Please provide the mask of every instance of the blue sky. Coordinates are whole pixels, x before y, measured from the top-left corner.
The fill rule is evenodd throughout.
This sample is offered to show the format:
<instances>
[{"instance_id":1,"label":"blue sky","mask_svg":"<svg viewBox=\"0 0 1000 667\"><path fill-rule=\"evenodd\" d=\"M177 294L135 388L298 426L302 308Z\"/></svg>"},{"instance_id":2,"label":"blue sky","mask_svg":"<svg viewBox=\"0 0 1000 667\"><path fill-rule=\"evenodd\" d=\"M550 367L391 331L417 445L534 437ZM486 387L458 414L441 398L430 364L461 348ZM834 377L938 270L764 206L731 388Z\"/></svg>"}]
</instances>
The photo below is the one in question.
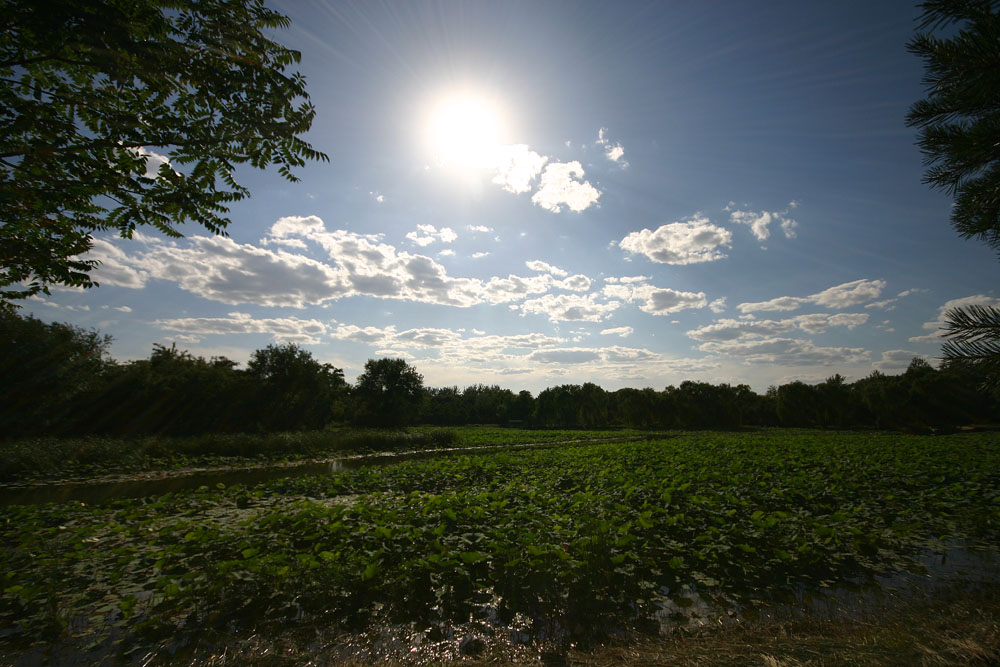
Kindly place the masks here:
<instances>
[{"instance_id":1,"label":"blue sky","mask_svg":"<svg viewBox=\"0 0 1000 667\"><path fill-rule=\"evenodd\" d=\"M838 372L853 380L877 370L900 373L915 355L933 359L939 354L938 322L945 307L972 302L1000 305L996 289L1000 263L985 244L960 239L948 223L950 199L922 184L921 156L903 119L910 104L922 96L922 63L905 50L919 12L910 2L624 2L330 2L288 0L274 3L293 23L276 38L303 53L300 68L318 112L308 139L332 159L297 170L302 182L288 184L273 170L240 169L236 177L254 196L233 206L229 239L189 226L184 240L169 240L150 232L129 240L99 238L91 255L104 263L95 274L102 287L86 291L61 290L24 304L26 313L110 332L116 359L146 358L154 341L245 362L252 351L273 342L297 342L354 379L368 358L399 355L415 365L430 386L494 383L516 390L592 381L609 388L675 385L686 379L749 384L757 390L796 379L816 382Z\"/></svg>"}]
</instances>

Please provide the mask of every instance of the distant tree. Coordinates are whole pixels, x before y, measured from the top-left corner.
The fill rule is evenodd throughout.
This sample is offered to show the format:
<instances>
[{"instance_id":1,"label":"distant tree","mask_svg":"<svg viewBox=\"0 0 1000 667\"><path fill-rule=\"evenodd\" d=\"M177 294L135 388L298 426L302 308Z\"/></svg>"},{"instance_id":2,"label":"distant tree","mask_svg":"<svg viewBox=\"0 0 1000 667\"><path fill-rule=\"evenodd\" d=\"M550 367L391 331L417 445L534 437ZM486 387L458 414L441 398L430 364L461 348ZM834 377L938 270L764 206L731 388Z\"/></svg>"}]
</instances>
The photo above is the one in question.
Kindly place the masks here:
<instances>
[{"instance_id":1,"label":"distant tree","mask_svg":"<svg viewBox=\"0 0 1000 667\"><path fill-rule=\"evenodd\" d=\"M321 428L335 417L338 406L346 399L347 387L342 370L316 360L310 352L293 343L270 345L263 349L256 350L248 363L247 374L257 381L256 418L260 427L265 430L293 430Z\"/></svg>"},{"instance_id":2,"label":"distant tree","mask_svg":"<svg viewBox=\"0 0 1000 667\"><path fill-rule=\"evenodd\" d=\"M288 19L259 0L76 0L4 0L0 5L0 283L0 308L54 285L95 286L89 272L96 263L86 257L94 233L110 229L129 239L136 228L147 224L170 236L181 236L176 225L192 220L214 233L225 233L227 205L250 195L233 177L237 164L261 168L274 164L285 179L296 180L290 169L304 165L306 159L329 159L301 138L315 117L301 74L285 72L301 55L271 40L271 32L289 25Z\"/></svg>"},{"instance_id":3,"label":"distant tree","mask_svg":"<svg viewBox=\"0 0 1000 667\"><path fill-rule=\"evenodd\" d=\"M535 401L530 391L524 390L520 390L511 405L510 414L510 422L517 422L521 426L531 426L533 421Z\"/></svg>"},{"instance_id":4,"label":"distant tree","mask_svg":"<svg viewBox=\"0 0 1000 667\"><path fill-rule=\"evenodd\" d=\"M413 423L418 415L423 397L423 376L402 359L383 358L376 360L370 359L366 362L363 373L357 379L353 393L353 420L360 424L382 426L400 426Z\"/></svg>"},{"instance_id":5,"label":"distant tree","mask_svg":"<svg viewBox=\"0 0 1000 667\"><path fill-rule=\"evenodd\" d=\"M908 45L910 51L924 59L928 97L913 104L906 119L909 126L920 128L919 144L928 166L924 181L949 193L955 199L950 219L962 238L979 238L1000 252L1000 79L1000 5L994 0L927 0L921 4L924 11L918 34ZM945 315L947 343L943 351L946 358L970 360L986 370L988 384L1000 385L1000 309L983 305L952 309ZM935 36L929 31L959 25L946 37Z\"/></svg>"},{"instance_id":6,"label":"distant tree","mask_svg":"<svg viewBox=\"0 0 1000 667\"><path fill-rule=\"evenodd\" d=\"M87 330L67 324L57 323L47 324L31 316L22 317L15 313L0 311L0 437L51 433L63 428L78 415L86 412L91 395L101 387L111 362L106 356L112 338L95 330Z\"/></svg>"}]
</instances>

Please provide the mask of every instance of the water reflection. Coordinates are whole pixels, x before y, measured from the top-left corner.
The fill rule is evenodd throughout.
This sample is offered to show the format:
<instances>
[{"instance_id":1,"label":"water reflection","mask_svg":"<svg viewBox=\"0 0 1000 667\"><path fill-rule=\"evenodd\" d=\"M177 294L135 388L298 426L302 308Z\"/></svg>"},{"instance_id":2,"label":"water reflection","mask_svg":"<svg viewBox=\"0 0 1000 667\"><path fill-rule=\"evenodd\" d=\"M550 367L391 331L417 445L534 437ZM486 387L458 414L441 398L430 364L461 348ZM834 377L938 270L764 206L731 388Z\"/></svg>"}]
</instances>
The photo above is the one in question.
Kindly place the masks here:
<instances>
[{"instance_id":1,"label":"water reflection","mask_svg":"<svg viewBox=\"0 0 1000 667\"><path fill-rule=\"evenodd\" d=\"M319 476L362 467L390 465L409 460L444 456L493 453L499 449L510 450L551 447L567 443L561 442L544 442L509 446L483 446L471 448L454 448L394 453L351 456L303 463L267 464L236 469L185 471L131 476L109 480L67 482L63 483L0 487L0 507L18 504L81 502L92 505L106 504L114 500L147 497L207 487L242 485L250 486L284 477Z\"/></svg>"}]
</instances>

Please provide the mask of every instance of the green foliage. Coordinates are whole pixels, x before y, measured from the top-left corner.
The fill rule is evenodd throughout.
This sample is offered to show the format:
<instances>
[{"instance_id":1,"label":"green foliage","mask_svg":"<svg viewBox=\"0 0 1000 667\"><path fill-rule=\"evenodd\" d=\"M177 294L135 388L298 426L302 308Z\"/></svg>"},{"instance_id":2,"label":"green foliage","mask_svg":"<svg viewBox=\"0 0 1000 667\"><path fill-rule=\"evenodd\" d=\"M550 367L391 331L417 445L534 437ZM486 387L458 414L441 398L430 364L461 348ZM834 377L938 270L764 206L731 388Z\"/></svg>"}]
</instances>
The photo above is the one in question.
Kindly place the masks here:
<instances>
[{"instance_id":1,"label":"green foliage","mask_svg":"<svg viewBox=\"0 0 1000 667\"><path fill-rule=\"evenodd\" d=\"M75 404L86 401L98 388L113 364L105 357L112 338L97 332L59 323L46 324L33 317L22 317L0 310L0 436L8 437L57 429Z\"/></svg>"},{"instance_id":2,"label":"green foliage","mask_svg":"<svg viewBox=\"0 0 1000 667\"><path fill-rule=\"evenodd\" d=\"M924 59L928 98L912 104L906 124L920 128L919 144L928 166L924 181L953 195L952 224L963 238L978 238L1000 252L1000 104L1000 7L995 0L925 0L921 30L955 27L949 37L938 37L929 32L918 34L908 45L909 50ZM975 305L949 311L946 316L946 342L942 350L946 360L967 362L986 374L986 386L1000 387L1000 309Z\"/></svg>"},{"instance_id":3,"label":"green foliage","mask_svg":"<svg viewBox=\"0 0 1000 667\"><path fill-rule=\"evenodd\" d=\"M991 434L934 437L775 431L756 434L703 433L644 443L618 443L429 460L318 477L279 480L252 488L209 489L100 508L72 505L3 508L0 513L0 648L9 656L17 641L89 642L114 629L126 648L135 646L144 636L181 638L213 631L269 633L292 629L369 630L396 624L445 627L488 616L501 626L520 616L540 628L551 622L585 638L649 619L666 599L684 607L686 589L720 594L746 606L783 590L810 591L850 578L903 568L914 555L945 540L966 539L994 545L1000 537L1000 457Z\"/></svg>"},{"instance_id":4,"label":"green foliage","mask_svg":"<svg viewBox=\"0 0 1000 667\"><path fill-rule=\"evenodd\" d=\"M225 233L229 203L250 195L232 176L238 164L262 168L275 164L283 177L295 181L291 168L303 166L306 159L329 159L302 139L315 115L300 73L285 73L301 56L269 38L273 30L288 27L288 19L256 0L66 0L56 3L4 0L0 16L0 162L0 306L56 285L94 286L89 272L96 262L80 256L91 247L92 233L110 229L127 238L140 226L149 225L170 236L180 236L177 225L191 220L216 233Z\"/></svg>"},{"instance_id":5,"label":"green foliage","mask_svg":"<svg viewBox=\"0 0 1000 667\"><path fill-rule=\"evenodd\" d=\"M356 423L377 426L398 426L413 423L417 417L423 398L423 376L402 359L383 358L376 360L371 359L366 362L363 373L358 377L353 392L353 418Z\"/></svg>"},{"instance_id":6,"label":"green foliage","mask_svg":"<svg viewBox=\"0 0 1000 667\"><path fill-rule=\"evenodd\" d=\"M1000 251L1000 157L996 149L1000 139L1000 108L996 105L1000 91L1000 14L994 0L928 0L921 4L924 11L921 30L931 30L958 25L948 37L939 37L929 32L918 34L908 45L909 50L924 59L927 98L912 105L907 118L908 125L920 128L919 144L928 166L924 181L956 197L951 221L963 237L981 239Z\"/></svg>"},{"instance_id":7,"label":"green foliage","mask_svg":"<svg viewBox=\"0 0 1000 667\"><path fill-rule=\"evenodd\" d=\"M1000 308L980 305L971 305L966 307L952 309L946 314L945 335L948 339L942 348L945 359L950 361L966 363L985 375L984 383L991 388L1000 387Z\"/></svg>"},{"instance_id":8,"label":"green foliage","mask_svg":"<svg viewBox=\"0 0 1000 667\"><path fill-rule=\"evenodd\" d=\"M254 410L260 429L267 431L321 428L336 417L342 420L348 387L341 369L316 361L311 353L292 343L270 346L254 352L248 364L247 374L257 382Z\"/></svg>"}]
</instances>

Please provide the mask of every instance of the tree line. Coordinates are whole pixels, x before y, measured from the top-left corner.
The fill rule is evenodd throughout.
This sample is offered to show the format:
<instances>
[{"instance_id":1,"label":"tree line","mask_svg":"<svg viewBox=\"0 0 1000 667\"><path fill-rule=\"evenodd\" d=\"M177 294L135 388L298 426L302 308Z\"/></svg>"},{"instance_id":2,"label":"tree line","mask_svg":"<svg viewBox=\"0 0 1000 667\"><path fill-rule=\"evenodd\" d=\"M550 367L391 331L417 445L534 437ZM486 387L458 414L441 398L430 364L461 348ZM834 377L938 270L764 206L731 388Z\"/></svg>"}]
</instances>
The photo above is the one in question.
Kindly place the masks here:
<instances>
[{"instance_id":1,"label":"tree line","mask_svg":"<svg viewBox=\"0 0 1000 667\"><path fill-rule=\"evenodd\" d=\"M964 424L997 422L1000 417L1000 391L985 387L982 369L951 359L938 368L915 358L903 374L892 376L877 372L849 384L840 374L814 385L796 381L757 393L748 386L687 381L660 390L627 388L609 392L593 383L561 385L545 389L536 396L491 385L427 388L417 370L402 359L370 359L353 386L346 382L342 370L316 360L310 352L294 344L269 345L254 352L245 368L225 357L200 358L178 348L155 344L148 359L118 363L107 354L112 338L97 331L0 312L0 437L107 435L185 435L233 432L274 432L324 428L332 424L395 427L421 423L444 426L491 424L536 428L733 428L757 426L944 429Z\"/></svg>"}]
</instances>

